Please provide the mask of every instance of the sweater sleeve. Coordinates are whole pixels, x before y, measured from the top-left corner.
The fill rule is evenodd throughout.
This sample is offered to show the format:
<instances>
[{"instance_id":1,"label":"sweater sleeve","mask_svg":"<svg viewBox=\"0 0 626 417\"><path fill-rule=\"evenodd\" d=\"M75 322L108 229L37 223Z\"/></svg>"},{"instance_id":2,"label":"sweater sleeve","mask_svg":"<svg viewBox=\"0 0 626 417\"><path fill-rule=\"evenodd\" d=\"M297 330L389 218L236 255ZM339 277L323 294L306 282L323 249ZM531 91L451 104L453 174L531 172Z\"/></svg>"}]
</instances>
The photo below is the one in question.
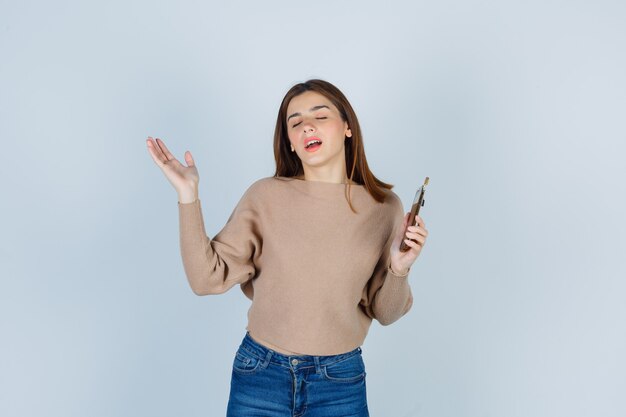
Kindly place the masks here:
<instances>
[{"instance_id":1,"label":"sweater sleeve","mask_svg":"<svg viewBox=\"0 0 626 417\"><path fill-rule=\"evenodd\" d=\"M244 194L231 214L222 230L210 240L206 234L201 207L199 198L191 203L179 203L180 248L184 270L191 288L197 295L220 294L226 292L236 284L240 284L245 295L252 299L252 287L249 282L256 274L255 262L260 255L262 242L258 211L254 204L254 198L249 188Z\"/></svg>"},{"instance_id":2,"label":"sweater sleeve","mask_svg":"<svg viewBox=\"0 0 626 417\"><path fill-rule=\"evenodd\" d=\"M403 316L412 308L413 298L408 279L409 272L403 276L394 274L390 268L391 264L390 249L393 241L399 229L403 227L404 217L402 203L399 198L395 196L393 226L371 277L363 290L363 295L360 304L367 315L373 319L377 319L384 326L391 324Z\"/></svg>"}]
</instances>

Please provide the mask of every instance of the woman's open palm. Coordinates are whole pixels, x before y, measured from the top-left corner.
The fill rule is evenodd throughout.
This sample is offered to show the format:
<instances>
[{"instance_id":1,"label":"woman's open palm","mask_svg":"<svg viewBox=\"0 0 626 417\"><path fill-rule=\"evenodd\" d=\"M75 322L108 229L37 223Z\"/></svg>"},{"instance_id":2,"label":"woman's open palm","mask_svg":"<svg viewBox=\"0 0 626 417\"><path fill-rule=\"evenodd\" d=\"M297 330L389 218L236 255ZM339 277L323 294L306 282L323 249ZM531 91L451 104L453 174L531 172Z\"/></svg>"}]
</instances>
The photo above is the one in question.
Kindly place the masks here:
<instances>
[{"instance_id":1,"label":"woman's open palm","mask_svg":"<svg viewBox=\"0 0 626 417\"><path fill-rule=\"evenodd\" d=\"M148 137L147 142L148 149L154 161L161 169L166 177L176 190L180 194L188 191L197 189L199 181L199 175L192 156L188 150L184 156L187 166L185 166L176 159L167 148L162 140L157 137L155 142L152 137Z\"/></svg>"}]
</instances>

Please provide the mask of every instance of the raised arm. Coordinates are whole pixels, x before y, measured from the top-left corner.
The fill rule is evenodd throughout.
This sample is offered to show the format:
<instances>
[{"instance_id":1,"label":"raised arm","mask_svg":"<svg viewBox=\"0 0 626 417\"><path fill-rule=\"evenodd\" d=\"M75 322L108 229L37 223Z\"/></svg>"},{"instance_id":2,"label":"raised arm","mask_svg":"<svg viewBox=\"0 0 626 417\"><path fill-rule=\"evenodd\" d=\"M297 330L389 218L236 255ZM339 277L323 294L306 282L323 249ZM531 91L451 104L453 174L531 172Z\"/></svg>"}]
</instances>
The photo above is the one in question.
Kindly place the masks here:
<instances>
[{"instance_id":1,"label":"raised arm","mask_svg":"<svg viewBox=\"0 0 626 417\"><path fill-rule=\"evenodd\" d=\"M186 166L180 163L167 148L161 139L148 137L147 146L151 156L168 180L174 187L178 195L180 235L180 246L184 269L192 290L199 295L223 293L237 283L241 283L243 292L250 298L254 295L248 280L256 274L254 259L260 255L261 237L252 197L251 187L247 190L220 233L211 240L206 234L198 192L199 176L192 155L188 150L185 154Z\"/></svg>"}]
</instances>

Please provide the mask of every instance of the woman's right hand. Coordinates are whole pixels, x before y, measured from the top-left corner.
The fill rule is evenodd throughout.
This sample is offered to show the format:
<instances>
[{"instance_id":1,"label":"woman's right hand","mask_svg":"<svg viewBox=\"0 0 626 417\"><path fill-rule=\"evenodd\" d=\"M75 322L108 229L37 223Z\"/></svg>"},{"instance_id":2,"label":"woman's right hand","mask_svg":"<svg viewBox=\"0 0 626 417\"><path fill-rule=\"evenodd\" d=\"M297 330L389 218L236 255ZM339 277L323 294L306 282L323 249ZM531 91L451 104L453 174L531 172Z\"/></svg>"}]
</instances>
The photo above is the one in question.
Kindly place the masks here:
<instances>
[{"instance_id":1,"label":"woman's right hand","mask_svg":"<svg viewBox=\"0 0 626 417\"><path fill-rule=\"evenodd\" d=\"M155 142L152 137L148 137L147 142L148 149L153 159L162 171L170 183L173 185L177 192L181 203L186 203L193 202L197 198L198 190L199 176L198 171L194 163L191 153L187 151L184 156L186 162L188 166L185 166L176 159L167 148L162 140L157 137Z\"/></svg>"}]
</instances>

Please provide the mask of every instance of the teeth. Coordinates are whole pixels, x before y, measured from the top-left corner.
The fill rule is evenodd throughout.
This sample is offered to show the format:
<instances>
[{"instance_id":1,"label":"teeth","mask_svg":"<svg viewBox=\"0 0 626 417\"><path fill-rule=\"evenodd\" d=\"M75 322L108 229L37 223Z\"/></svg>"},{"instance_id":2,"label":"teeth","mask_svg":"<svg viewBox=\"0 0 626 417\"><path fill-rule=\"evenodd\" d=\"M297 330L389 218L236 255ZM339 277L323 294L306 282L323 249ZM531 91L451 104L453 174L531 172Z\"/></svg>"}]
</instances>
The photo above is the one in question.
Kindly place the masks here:
<instances>
[{"instance_id":1,"label":"teeth","mask_svg":"<svg viewBox=\"0 0 626 417\"><path fill-rule=\"evenodd\" d=\"M310 147L312 144L319 143L321 144L321 141L317 140L314 140L312 141L308 143L307 142L306 148Z\"/></svg>"}]
</instances>

